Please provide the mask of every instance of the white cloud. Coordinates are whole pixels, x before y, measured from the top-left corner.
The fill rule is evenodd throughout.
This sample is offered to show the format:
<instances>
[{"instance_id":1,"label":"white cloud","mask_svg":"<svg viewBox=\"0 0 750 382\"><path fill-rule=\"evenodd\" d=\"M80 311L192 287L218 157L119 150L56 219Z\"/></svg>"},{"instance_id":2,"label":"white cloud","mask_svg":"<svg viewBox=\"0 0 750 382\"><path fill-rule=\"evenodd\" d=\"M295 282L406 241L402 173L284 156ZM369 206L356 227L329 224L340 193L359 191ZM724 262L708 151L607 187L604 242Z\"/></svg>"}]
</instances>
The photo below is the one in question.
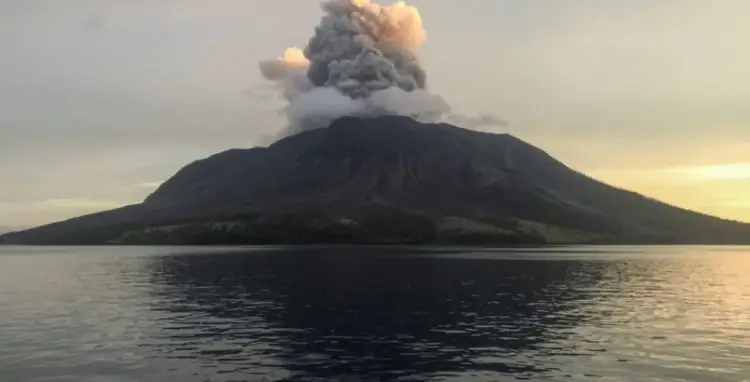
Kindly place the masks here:
<instances>
[{"instance_id":1,"label":"white cloud","mask_svg":"<svg viewBox=\"0 0 750 382\"><path fill-rule=\"evenodd\" d=\"M78 198L63 198L61 199L49 199L42 202L42 205L53 208L85 209L90 210L115 208L123 206L123 203L109 200L98 200Z\"/></svg>"},{"instance_id":2,"label":"white cloud","mask_svg":"<svg viewBox=\"0 0 750 382\"><path fill-rule=\"evenodd\" d=\"M151 189L155 189L159 187L163 182L159 181L157 182L147 182L141 183L137 185L137 188Z\"/></svg>"},{"instance_id":3,"label":"white cloud","mask_svg":"<svg viewBox=\"0 0 750 382\"><path fill-rule=\"evenodd\" d=\"M750 162L746 163L739 163L721 164L698 166L679 168L673 169L672 172L677 175L686 179L694 181L708 181L731 180L737 180L750 179Z\"/></svg>"},{"instance_id":4,"label":"white cloud","mask_svg":"<svg viewBox=\"0 0 750 382\"><path fill-rule=\"evenodd\" d=\"M727 164L722 164L653 168L620 168L602 169L587 171L591 175L603 179L636 182L667 183L687 183L717 181L735 181L750 180L750 163L729 163Z\"/></svg>"},{"instance_id":5,"label":"white cloud","mask_svg":"<svg viewBox=\"0 0 750 382\"><path fill-rule=\"evenodd\" d=\"M729 198L722 201L718 203L719 206L724 207L742 209L750 209L750 195L746 196L748 197L742 198Z\"/></svg>"}]
</instances>

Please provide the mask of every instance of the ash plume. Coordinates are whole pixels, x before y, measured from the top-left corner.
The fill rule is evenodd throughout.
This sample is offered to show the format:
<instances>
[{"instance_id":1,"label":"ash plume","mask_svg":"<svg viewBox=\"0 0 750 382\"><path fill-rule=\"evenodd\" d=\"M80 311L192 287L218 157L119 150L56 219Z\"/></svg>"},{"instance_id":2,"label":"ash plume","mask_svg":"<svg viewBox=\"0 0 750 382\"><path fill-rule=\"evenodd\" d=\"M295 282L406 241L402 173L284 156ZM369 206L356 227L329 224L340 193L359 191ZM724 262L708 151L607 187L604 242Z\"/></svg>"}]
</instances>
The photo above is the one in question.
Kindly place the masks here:
<instances>
[{"instance_id":1,"label":"ash plume","mask_svg":"<svg viewBox=\"0 0 750 382\"><path fill-rule=\"evenodd\" d=\"M418 9L401 1L388 5L375 4L367 0L328 0L321 5L324 15L305 48L288 48L279 59L260 61L260 71L265 78L279 84L284 97L289 103L283 111L291 123L286 135L326 126L341 116L374 116L387 114L404 115L426 122L440 121L451 115L451 108L443 98L427 91L427 76L417 57L417 50L427 37Z\"/></svg>"}]
</instances>

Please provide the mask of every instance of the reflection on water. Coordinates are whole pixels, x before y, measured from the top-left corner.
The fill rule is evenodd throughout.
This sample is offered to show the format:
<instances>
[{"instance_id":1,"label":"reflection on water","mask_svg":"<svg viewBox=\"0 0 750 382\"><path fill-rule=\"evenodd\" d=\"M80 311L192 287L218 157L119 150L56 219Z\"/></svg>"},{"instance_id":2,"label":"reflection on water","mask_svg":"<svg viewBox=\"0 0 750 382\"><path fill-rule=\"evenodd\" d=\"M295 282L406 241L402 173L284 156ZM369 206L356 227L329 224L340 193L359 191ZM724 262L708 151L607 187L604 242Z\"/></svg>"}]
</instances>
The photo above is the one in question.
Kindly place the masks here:
<instances>
[{"instance_id":1,"label":"reflection on water","mask_svg":"<svg viewBox=\"0 0 750 382\"><path fill-rule=\"evenodd\" d=\"M601 249L594 247L538 251L416 251L412 249L345 248L289 249L219 249L119 248L59 249L19 254L12 249L0 251L0 370L13 381L272 381L276 380L323 381L443 380L447 381L534 380L684 380L739 381L750 378L750 286L750 251L745 248L674 247Z\"/></svg>"}]
</instances>

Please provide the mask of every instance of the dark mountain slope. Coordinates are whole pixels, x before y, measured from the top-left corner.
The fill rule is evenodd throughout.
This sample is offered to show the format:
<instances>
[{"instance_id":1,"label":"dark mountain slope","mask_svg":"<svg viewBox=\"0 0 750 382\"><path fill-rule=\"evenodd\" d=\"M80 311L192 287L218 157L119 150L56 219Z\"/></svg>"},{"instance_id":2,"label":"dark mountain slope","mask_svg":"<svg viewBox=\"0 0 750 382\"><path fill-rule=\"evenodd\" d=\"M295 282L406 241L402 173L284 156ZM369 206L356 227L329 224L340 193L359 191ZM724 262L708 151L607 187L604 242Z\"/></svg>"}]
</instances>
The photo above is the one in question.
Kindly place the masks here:
<instances>
[{"instance_id":1,"label":"dark mountain slope","mask_svg":"<svg viewBox=\"0 0 750 382\"><path fill-rule=\"evenodd\" d=\"M266 148L227 151L186 166L139 205L83 217L3 237L6 242L41 243L75 242L84 233L91 241L126 230L190 220L213 219L249 214L272 215L314 213L337 217L356 217L366 210L386 208L424 216L436 221L451 216L486 222L509 217L603 235L617 241L722 243L750 242L750 228L746 225L723 220L673 207L631 192L616 189L572 170L540 150L510 135L475 132L445 124L423 124L404 117L381 117L372 119L342 118L329 127L288 137Z\"/></svg>"}]
</instances>

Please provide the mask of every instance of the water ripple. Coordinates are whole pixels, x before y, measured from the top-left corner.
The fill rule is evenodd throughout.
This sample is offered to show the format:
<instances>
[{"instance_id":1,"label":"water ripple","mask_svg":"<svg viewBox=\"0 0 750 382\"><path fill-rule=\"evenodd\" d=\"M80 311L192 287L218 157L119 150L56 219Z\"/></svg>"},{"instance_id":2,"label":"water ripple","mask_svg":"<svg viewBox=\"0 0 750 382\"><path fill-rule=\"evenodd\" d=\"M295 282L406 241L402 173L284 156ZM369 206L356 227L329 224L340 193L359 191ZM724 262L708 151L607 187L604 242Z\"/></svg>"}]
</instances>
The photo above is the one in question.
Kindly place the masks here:
<instances>
[{"instance_id":1,"label":"water ripple","mask_svg":"<svg viewBox=\"0 0 750 382\"><path fill-rule=\"evenodd\" d=\"M652 381L743 381L750 373L750 278L744 276L750 265L750 253L746 248L674 247L667 249L629 247L621 250L589 247L577 252L573 249L515 253L504 251L425 251L372 249L216 250L137 248L63 249L0 254L0 365L4 379L14 381L380 381L391 380L482 381L512 380L597 381L645 380Z\"/></svg>"}]
</instances>

